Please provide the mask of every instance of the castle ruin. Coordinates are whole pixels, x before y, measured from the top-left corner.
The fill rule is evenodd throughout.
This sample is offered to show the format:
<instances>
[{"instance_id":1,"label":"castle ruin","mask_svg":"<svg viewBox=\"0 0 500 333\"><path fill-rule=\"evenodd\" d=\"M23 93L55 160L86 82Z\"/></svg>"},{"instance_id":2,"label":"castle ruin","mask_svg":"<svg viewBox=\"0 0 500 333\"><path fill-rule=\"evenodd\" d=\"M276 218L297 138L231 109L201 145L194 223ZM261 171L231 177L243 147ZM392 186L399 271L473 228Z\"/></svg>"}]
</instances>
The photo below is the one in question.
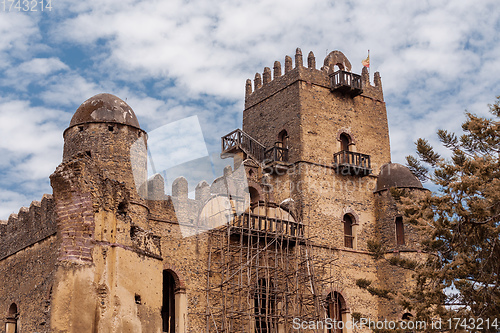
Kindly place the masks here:
<instances>
[{"instance_id":1,"label":"castle ruin","mask_svg":"<svg viewBox=\"0 0 500 333\"><path fill-rule=\"evenodd\" d=\"M391 162L388 124L380 74L375 72L372 85L366 67L359 76L352 72L349 60L339 51L332 51L318 70L312 51L304 66L301 50L297 49L294 60L285 56L284 73L279 61L246 82L242 128L223 136L221 157L233 157L232 165L220 171L222 175L210 184L204 181L196 186L194 198L188 197L188 182L182 176L173 182L171 195L165 195L164 180L159 174L147 181L147 134L141 128L133 110L122 100L110 94L99 94L85 101L76 111L64 135L63 161L50 177L53 192L0 222L0 315L5 333L42 332L229 333L348 332L371 330L320 326L328 320L345 323L362 318L399 320L408 315L397 300L412 286L411 271L397 265L391 259L419 260L421 256L418 231L403 220L390 193L392 187L414 192L425 191L416 177L404 166ZM373 253L377 245L382 253Z\"/></svg>"}]
</instances>

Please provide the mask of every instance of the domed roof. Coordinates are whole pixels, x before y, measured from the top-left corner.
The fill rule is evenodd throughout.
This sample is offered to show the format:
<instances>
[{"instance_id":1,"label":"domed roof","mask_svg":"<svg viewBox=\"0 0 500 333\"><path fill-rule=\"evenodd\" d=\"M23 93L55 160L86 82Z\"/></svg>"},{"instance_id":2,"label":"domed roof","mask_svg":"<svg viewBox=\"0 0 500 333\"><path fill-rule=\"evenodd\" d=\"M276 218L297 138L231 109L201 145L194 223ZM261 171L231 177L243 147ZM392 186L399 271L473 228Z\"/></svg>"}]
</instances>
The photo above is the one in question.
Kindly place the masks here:
<instances>
[{"instance_id":1,"label":"domed roof","mask_svg":"<svg viewBox=\"0 0 500 333\"><path fill-rule=\"evenodd\" d=\"M139 123L131 107L121 99L111 94L105 93L101 93L90 98L81 104L73 116L69 127L86 123L119 123L129 125L135 127L140 128Z\"/></svg>"},{"instance_id":2,"label":"domed roof","mask_svg":"<svg viewBox=\"0 0 500 333\"><path fill-rule=\"evenodd\" d=\"M390 163L382 165L377 181L375 192L390 189L391 187L400 188L423 188L422 184L418 179L407 167L397 163Z\"/></svg>"}]
</instances>

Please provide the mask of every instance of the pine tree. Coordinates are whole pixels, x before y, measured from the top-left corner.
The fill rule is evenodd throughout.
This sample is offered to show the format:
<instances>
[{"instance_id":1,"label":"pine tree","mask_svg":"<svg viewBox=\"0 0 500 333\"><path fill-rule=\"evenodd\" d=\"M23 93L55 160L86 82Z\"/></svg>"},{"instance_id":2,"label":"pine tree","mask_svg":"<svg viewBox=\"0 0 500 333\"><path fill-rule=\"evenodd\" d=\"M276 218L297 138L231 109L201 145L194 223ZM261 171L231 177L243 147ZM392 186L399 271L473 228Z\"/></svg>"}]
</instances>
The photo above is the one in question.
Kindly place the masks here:
<instances>
[{"instance_id":1,"label":"pine tree","mask_svg":"<svg viewBox=\"0 0 500 333\"><path fill-rule=\"evenodd\" d=\"M421 181L430 181L439 187L436 193L429 192L418 198L412 198L407 195L397 196L407 220L420 227L424 238L422 244L424 250L429 253L428 259L417 266L415 273L416 287L406 298L405 305L422 319L440 318L445 321L453 317L489 319L491 323L497 317L497 327L490 327L493 332L500 328L500 163L500 95L494 104L488 106L494 118L485 118L466 112L466 120L462 125L463 134L458 136L445 130L439 130L437 134L441 142L451 153L450 159L441 157L425 139L418 139L416 143L418 157L407 156L407 165Z\"/></svg>"}]
</instances>

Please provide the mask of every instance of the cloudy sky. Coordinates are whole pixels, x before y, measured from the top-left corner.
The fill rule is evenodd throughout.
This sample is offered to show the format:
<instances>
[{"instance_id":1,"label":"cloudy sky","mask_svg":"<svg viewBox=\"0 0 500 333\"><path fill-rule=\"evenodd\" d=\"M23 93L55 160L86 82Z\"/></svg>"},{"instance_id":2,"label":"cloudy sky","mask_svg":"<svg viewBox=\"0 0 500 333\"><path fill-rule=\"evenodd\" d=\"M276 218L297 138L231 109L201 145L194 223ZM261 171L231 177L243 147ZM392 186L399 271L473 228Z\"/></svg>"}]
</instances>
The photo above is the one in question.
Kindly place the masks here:
<instances>
[{"instance_id":1,"label":"cloudy sky","mask_svg":"<svg viewBox=\"0 0 500 333\"><path fill-rule=\"evenodd\" d=\"M480 114L487 115L487 107L500 93L500 8L495 0L445 0L420 1L392 0L328 1L322 0L209 1L193 0L140 1L120 0L84 1L54 0L42 3L1 0L0 9L0 218L4 219L33 200L39 200L43 193L51 193L48 177L62 159L62 134L77 107L88 98L100 92L112 93L127 101L136 113L143 128L148 131L189 116L198 116L209 154L218 153L220 136L241 126L245 80L277 60L284 62L285 55L294 55L297 46L306 54L313 50L320 65L328 51L339 49L351 60L354 72L361 72L361 63L370 49L371 72L381 72L389 120L393 162L404 163L404 156L412 152L414 139L425 136L435 143L435 132L439 127L459 131L465 109Z\"/></svg>"}]
</instances>

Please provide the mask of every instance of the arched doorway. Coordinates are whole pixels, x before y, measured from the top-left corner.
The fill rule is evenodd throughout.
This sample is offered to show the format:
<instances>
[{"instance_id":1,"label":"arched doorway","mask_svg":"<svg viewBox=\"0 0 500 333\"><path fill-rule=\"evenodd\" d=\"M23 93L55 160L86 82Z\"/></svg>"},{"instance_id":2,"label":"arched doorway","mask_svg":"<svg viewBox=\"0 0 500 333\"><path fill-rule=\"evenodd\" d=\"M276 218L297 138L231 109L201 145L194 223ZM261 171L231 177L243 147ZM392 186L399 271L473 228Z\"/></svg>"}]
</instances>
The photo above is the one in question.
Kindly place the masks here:
<instances>
[{"instance_id":1,"label":"arched doorway","mask_svg":"<svg viewBox=\"0 0 500 333\"><path fill-rule=\"evenodd\" d=\"M342 151L349 151L349 147L351 140L348 134L344 133L343 132L340 136L341 148Z\"/></svg>"},{"instance_id":2,"label":"arched doorway","mask_svg":"<svg viewBox=\"0 0 500 333\"><path fill-rule=\"evenodd\" d=\"M278 135L278 146L281 148L288 149L288 140L289 138L286 130L282 130Z\"/></svg>"},{"instance_id":3,"label":"arched doorway","mask_svg":"<svg viewBox=\"0 0 500 333\"><path fill-rule=\"evenodd\" d=\"M253 187L249 186L248 188L250 199L250 203L251 205L256 204L261 200L260 195L257 189Z\"/></svg>"},{"instance_id":4,"label":"arched doorway","mask_svg":"<svg viewBox=\"0 0 500 333\"><path fill-rule=\"evenodd\" d=\"M346 332L345 326L346 320L346 316L344 315L346 311L346 304L344 299L339 292L334 291L334 292L329 293L326 300L327 304L327 312L328 318L330 318L334 324L333 328L328 330L328 333L339 333ZM340 321L343 324L339 324Z\"/></svg>"},{"instance_id":5,"label":"arched doorway","mask_svg":"<svg viewBox=\"0 0 500 333\"><path fill-rule=\"evenodd\" d=\"M163 270L162 301L161 315L162 319L162 332L171 333L186 333L187 307L186 287L180 280L178 276L172 269L168 268Z\"/></svg>"},{"instance_id":6,"label":"arched doorway","mask_svg":"<svg viewBox=\"0 0 500 333\"><path fill-rule=\"evenodd\" d=\"M162 316L162 332L174 333L176 325L175 317L175 280L172 272L168 270L163 270L163 301L161 314Z\"/></svg>"}]
</instances>

